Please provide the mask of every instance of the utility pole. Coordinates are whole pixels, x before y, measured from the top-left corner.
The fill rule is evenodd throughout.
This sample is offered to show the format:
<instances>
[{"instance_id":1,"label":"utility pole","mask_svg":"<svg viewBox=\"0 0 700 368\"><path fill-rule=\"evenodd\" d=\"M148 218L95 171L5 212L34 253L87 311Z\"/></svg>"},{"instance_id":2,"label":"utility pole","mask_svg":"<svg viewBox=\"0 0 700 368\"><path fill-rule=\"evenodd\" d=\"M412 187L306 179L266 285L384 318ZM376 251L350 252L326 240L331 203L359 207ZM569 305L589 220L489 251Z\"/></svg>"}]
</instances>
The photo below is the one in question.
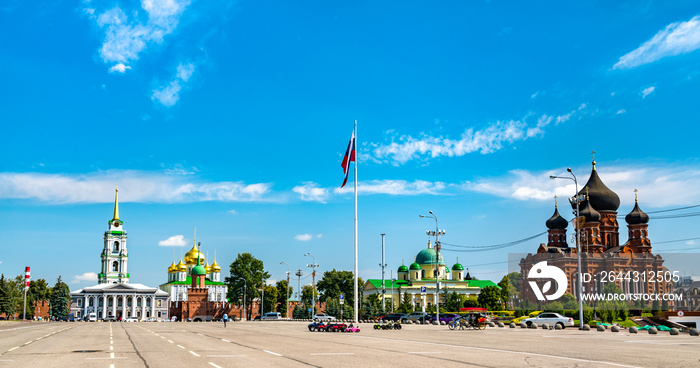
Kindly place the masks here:
<instances>
[{"instance_id":1,"label":"utility pole","mask_svg":"<svg viewBox=\"0 0 700 368\"><path fill-rule=\"evenodd\" d=\"M382 240L382 261L380 265L379 265L382 269L382 312L386 314L385 301L385 296L386 292L385 283L385 269L386 265L385 260L385 234L381 234Z\"/></svg>"},{"instance_id":2,"label":"utility pole","mask_svg":"<svg viewBox=\"0 0 700 368\"><path fill-rule=\"evenodd\" d=\"M24 297L23 318L23 320L26 320L26 299L27 293L29 289L30 277L30 268L28 265L25 269L25 280Z\"/></svg>"},{"instance_id":3,"label":"utility pole","mask_svg":"<svg viewBox=\"0 0 700 368\"><path fill-rule=\"evenodd\" d=\"M302 274L302 269L298 269L295 271L297 271L295 275L298 277L298 281L297 298L297 306L298 308L301 304L301 292L300 281Z\"/></svg>"},{"instance_id":4,"label":"utility pole","mask_svg":"<svg viewBox=\"0 0 700 368\"><path fill-rule=\"evenodd\" d=\"M305 256L307 255L312 257L312 262L311 264L307 264L307 268L308 267L312 268L312 319L315 314L315 309L315 268L320 266L319 265L315 263L315 258L309 251Z\"/></svg>"},{"instance_id":5,"label":"utility pole","mask_svg":"<svg viewBox=\"0 0 700 368\"><path fill-rule=\"evenodd\" d=\"M288 320L289 316L289 283L290 275L289 266L285 261L281 261L280 265L281 264L285 264L286 265L288 269L286 272L287 279L286 292L286 317Z\"/></svg>"},{"instance_id":6,"label":"utility pole","mask_svg":"<svg viewBox=\"0 0 700 368\"><path fill-rule=\"evenodd\" d=\"M264 291L265 283L264 274L264 270L261 275L262 281L262 285L261 310L260 316L261 320L264 313Z\"/></svg>"}]
</instances>

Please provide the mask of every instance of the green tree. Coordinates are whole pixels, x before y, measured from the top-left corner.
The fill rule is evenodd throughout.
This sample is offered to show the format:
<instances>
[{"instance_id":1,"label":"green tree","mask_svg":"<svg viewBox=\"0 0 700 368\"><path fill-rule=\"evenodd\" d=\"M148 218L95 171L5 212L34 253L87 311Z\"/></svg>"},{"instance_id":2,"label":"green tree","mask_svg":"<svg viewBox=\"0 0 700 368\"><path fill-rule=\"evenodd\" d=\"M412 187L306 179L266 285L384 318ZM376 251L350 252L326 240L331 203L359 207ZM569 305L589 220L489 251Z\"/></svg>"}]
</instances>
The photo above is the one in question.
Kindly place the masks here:
<instances>
[{"instance_id":1,"label":"green tree","mask_svg":"<svg viewBox=\"0 0 700 368\"><path fill-rule=\"evenodd\" d=\"M502 305L501 291L498 287L494 286L487 286L482 288L478 297L478 301L481 306L490 310L500 310Z\"/></svg>"},{"instance_id":2,"label":"green tree","mask_svg":"<svg viewBox=\"0 0 700 368\"><path fill-rule=\"evenodd\" d=\"M239 253L236 259L230 266L230 276L224 279L228 286L227 297L232 303L239 305L246 304L246 319L250 319L252 311L252 301L256 298L260 298L260 292L263 284L263 280L270 277L269 273L264 272L264 262L247 253Z\"/></svg>"},{"instance_id":3,"label":"green tree","mask_svg":"<svg viewBox=\"0 0 700 368\"><path fill-rule=\"evenodd\" d=\"M510 309L510 298L512 294L516 291L514 290L507 274L502 279L497 285L501 287L501 299L502 305L506 306L506 310Z\"/></svg>"},{"instance_id":4,"label":"green tree","mask_svg":"<svg viewBox=\"0 0 700 368\"><path fill-rule=\"evenodd\" d=\"M413 306L411 300L411 296L406 292L404 292L401 298L397 311L398 313L402 313L409 314L413 312Z\"/></svg>"},{"instance_id":5,"label":"green tree","mask_svg":"<svg viewBox=\"0 0 700 368\"><path fill-rule=\"evenodd\" d=\"M293 288L288 286L287 280L281 280L276 283L277 293L277 311L281 313L282 315L286 317L287 305L287 294L291 298L293 294Z\"/></svg>"},{"instance_id":6,"label":"green tree","mask_svg":"<svg viewBox=\"0 0 700 368\"><path fill-rule=\"evenodd\" d=\"M476 308L480 307L480 305L477 296L471 295L464 300L463 305L464 308Z\"/></svg>"},{"instance_id":7,"label":"green tree","mask_svg":"<svg viewBox=\"0 0 700 368\"><path fill-rule=\"evenodd\" d=\"M265 285L264 294L264 303L263 312L266 313L272 311L276 311L276 307L278 302L278 291L276 287L269 285Z\"/></svg>"},{"instance_id":8,"label":"green tree","mask_svg":"<svg viewBox=\"0 0 700 368\"><path fill-rule=\"evenodd\" d=\"M564 309L573 310L577 310L578 308L578 304L575 296L570 293L565 293L565 294L557 300L561 302Z\"/></svg>"},{"instance_id":9,"label":"green tree","mask_svg":"<svg viewBox=\"0 0 700 368\"><path fill-rule=\"evenodd\" d=\"M374 318L380 313L381 309L381 301L378 294L372 294L367 296L363 303L363 317L370 318Z\"/></svg>"},{"instance_id":10,"label":"green tree","mask_svg":"<svg viewBox=\"0 0 700 368\"><path fill-rule=\"evenodd\" d=\"M520 288L520 273L518 272L511 272L506 275L512 287L512 291L519 292Z\"/></svg>"},{"instance_id":11,"label":"green tree","mask_svg":"<svg viewBox=\"0 0 700 368\"><path fill-rule=\"evenodd\" d=\"M67 284L63 283L60 274L56 283L52 289L52 292L50 297L51 313L52 316L57 319L66 319L69 312L70 294L70 290Z\"/></svg>"},{"instance_id":12,"label":"green tree","mask_svg":"<svg viewBox=\"0 0 700 368\"><path fill-rule=\"evenodd\" d=\"M447 312L458 312L462 305L463 301L461 296L454 291L451 292L445 288L445 298L444 307Z\"/></svg>"},{"instance_id":13,"label":"green tree","mask_svg":"<svg viewBox=\"0 0 700 368\"><path fill-rule=\"evenodd\" d=\"M15 286L13 280L4 278L4 274L0 276L0 314L4 314L9 320L13 316L16 311L17 306L16 293Z\"/></svg>"},{"instance_id":14,"label":"green tree","mask_svg":"<svg viewBox=\"0 0 700 368\"><path fill-rule=\"evenodd\" d=\"M331 271L325 271L322 278L317 283L318 292L322 295L319 299L328 302L331 300L338 300L340 295L343 294L345 298L345 303L349 305L354 305L354 287L353 272L349 271L339 271L334 269ZM362 284L358 281L358 287Z\"/></svg>"},{"instance_id":15,"label":"green tree","mask_svg":"<svg viewBox=\"0 0 700 368\"><path fill-rule=\"evenodd\" d=\"M302 303L306 309L312 308L312 312L313 312L312 303L313 305L312 299L315 292L316 301L318 301L318 290L316 290L310 285L304 285L302 287L302 291L301 298ZM318 310L316 310L316 313L318 313Z\"/></svg>"}]
</instances>

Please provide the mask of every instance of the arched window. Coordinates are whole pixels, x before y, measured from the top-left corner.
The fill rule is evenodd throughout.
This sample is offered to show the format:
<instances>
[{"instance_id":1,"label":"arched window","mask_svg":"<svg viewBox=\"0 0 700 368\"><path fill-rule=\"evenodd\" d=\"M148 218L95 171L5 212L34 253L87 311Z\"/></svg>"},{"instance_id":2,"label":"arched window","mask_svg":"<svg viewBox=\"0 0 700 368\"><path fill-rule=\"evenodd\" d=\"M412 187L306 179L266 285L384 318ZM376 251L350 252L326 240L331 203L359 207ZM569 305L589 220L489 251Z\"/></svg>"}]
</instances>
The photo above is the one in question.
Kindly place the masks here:
<instances>
[{"instance_id":1,"label":"arched window","mask_svg":"<svg viewBox=\"0 0 700 368\"><path fill-rule=\"evenodd\" d=\"M113 247L113 252L118 252L119 250L119 242L117 241L115 241Z\"/></svg>"},{"instance_id":2,"label":"arched window","mask_svg":"<svg viewBox=\"0 0 700 368\"><path fill-rule=\"evenodd\" d=\"M115 271L119 271L119 265L117 261L114 261L112 265L112 270Z\"/></svg>"},{"instance_id":3,"label":"arched window","mask_svg":"<svg viewBox=\"0 0 700 368\"><path fill-rule=\"evenodd\" d=\"M424 278L425 276L425 271L423 268L421 271L421 278Z\"/></svg>"},{"instance_id":4,"label":"arched window","mask_svg":"<svg viewBox=\"0 0 700 368\"><path fill-rule=\"evenodd\" d=\"M612 238L611 239L611 234L607 234L606 239L606 245L611 246L612 246L611 242Z\"/></svg>"}]
</instances>

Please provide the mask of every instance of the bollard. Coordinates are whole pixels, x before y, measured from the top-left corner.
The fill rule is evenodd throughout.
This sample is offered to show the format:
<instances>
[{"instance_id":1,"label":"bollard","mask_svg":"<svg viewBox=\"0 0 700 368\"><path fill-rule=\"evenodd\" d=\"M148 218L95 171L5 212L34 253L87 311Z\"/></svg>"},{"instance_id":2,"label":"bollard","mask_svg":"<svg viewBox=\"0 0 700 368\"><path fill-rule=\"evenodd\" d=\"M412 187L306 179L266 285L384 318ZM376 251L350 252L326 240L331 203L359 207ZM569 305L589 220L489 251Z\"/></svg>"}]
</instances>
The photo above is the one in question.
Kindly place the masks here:
<instances>
[{"instance_id":1,"label":"bollard","mask_svg":"<svg viewBox=\"0 0 700 368\"><path fill-rule=\"evenodd\" d=\"M691 328L689 331L690 336L699 336L700 334L700 330L699 330L696 328Z\"/></svg>"},{"instance_id":2,"label":"bollard","mask_svg":"<svg viewBox=\"0 0 700 368\"><path fill-rule=\"evenodd\" d=\"M516 328L516 324L512 322L509 324L509 328Z\"/></svg>"},{"instance_id":3,"label":"bollard","mask_svg":"<svg viewBox=\"0 0 700 368\"><path fill-rule=\"evenodd\" d=\"M582 330L586 331L590 331L591 327L590 329L590 325L586 324L584 324L582 328Z\"/></svg>"},{"instance_id":4,"label":"bollard","mask_svg":"<svg viewBox=\"0 0 700 368\"><path fill-rule=\"evenodd\" d=\"M632 334L636 334L638 333L638 329L637 328L633 326L634 327L630 327L628 331L630 331L628 332Z\"/></svg>"},{"instance_id":5,"label":"bollard","mask_svg":"<svg viewBox=\"0 0 700 368\"><path fill-rule=\"evenodd\" d=\"M605 326L601 325L597 325L597 327L596 325L597 331L605 331L606 327L605 329Z\"/></svg>"},{"instance_id":6,"label":"bollard","mask_svg":"<svg viewBox=\"0 0 700 368\"><path fill-rule=\"evenodd\" d=\"M611 332L619 332L619 327L616 326L612 326L611 328Z\"/></svg>"},{"instance_id":7,"label":"bollard","mask_svg":"<svg viewBox=\"0 0 700 368\"><path fill-rule=\"evenodd\" d=\"M649 334L658 334L658 332L657 328L653 327L651 327L648 331Z\"/></svg>"},{"instance_id":8,"label":"bollard","mask_svg":"<svg viewBox=\"0 0 700 368\"><path fill-rule=\"evenodd\" d=\"M670 335L679 335L679 330L676 328L671 328L670 333Z\"/></svg>"},{"instance_id":9,"label":"bollard","mask_svg":"<svg viewBox=\"0 0 700 368\"><path fill-rule=\"evenodd\" d=\"M545 323L542 325L542 329L548 330L549 329L549 325L548 323Z\"/></svg>"}]
</instances>

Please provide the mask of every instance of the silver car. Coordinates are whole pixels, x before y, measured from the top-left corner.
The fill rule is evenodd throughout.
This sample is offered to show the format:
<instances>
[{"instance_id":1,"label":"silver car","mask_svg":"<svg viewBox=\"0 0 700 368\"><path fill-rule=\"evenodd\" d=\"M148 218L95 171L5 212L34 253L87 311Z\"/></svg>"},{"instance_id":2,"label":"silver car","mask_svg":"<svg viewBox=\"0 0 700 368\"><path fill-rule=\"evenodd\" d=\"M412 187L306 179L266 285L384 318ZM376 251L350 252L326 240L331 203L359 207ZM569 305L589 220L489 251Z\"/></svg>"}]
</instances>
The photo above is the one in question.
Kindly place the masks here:
<instances>
[{"instance_id":1,"label":"silver car","mask_svg":"<svg viewBox=\"0 0 700 368\"><path fill-rule=\"evenodd\" d=\"M526 323L528 327L534 324L539 327L546 323L551 326L560 325L562 328L574 326L574 322L573 318L565 317L560 314L551 312L545 312L533 318L528 318L522 321L522 322Z\"/></svg>"},{"instance_id":2,"label":"silver car","mask_svg":"<svg viewBox=\"0 0 700 368\"><path fill-rule=\"evenodd\" d=\"M318 313L320 314L316 314L313 316L313 320L324 321L335 321L336 319L337 318L324 313Z\"/></svg>"}]
</instances>

